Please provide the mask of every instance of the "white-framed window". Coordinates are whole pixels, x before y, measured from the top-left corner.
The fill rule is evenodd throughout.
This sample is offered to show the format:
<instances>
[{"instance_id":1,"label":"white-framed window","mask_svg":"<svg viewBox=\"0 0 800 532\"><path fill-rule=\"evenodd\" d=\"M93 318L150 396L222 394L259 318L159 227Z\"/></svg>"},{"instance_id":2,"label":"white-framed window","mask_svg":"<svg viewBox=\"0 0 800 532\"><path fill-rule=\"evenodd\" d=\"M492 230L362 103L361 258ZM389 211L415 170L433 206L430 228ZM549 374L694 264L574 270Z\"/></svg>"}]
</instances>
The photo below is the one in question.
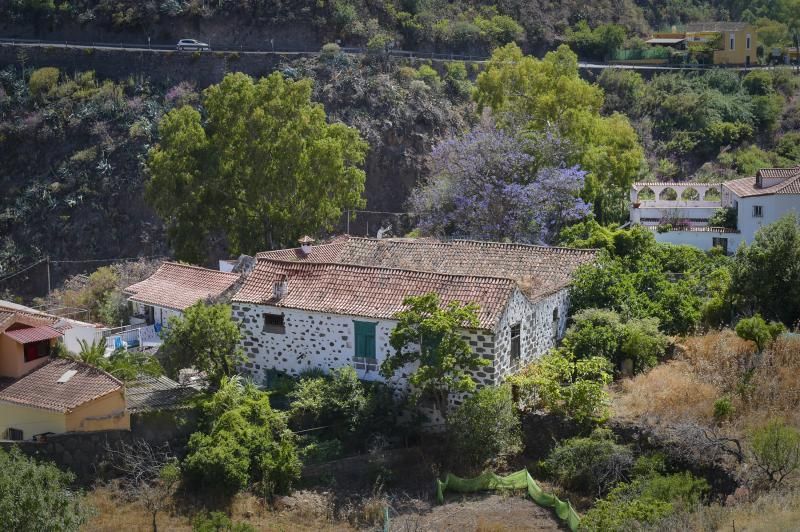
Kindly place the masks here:
<instances>
[{"instance_id":1,"label":"white-framed window","mask_svg":"<svg viewBox=\"0 0 800 532\"><path fill-rule=\"evenodd\" d=\"M729 36L729 48L730 50L734 50L735 48L735 35L734 33L730 33Z\"/></svg>"},{"instance_id":2,"label":"white-framed window","mask_svg":"<svg viewBox=\"0 0 800 532\"><path fill-rule=\"evenodd\" d=\"M746 49L751 49L751 36L750 34L746 34Z\"/></svg>"},{"instance_id":3,"label":"white-framed window","mask_svg":"<svg viewBox=\"0 0 800 532\"><path fill-rule=\"evenodd\" d=\"M753 205L752 210L752 216L755 217L759 218L763 217L763 206L757 205Z\"/></svg>"}]
</instances>

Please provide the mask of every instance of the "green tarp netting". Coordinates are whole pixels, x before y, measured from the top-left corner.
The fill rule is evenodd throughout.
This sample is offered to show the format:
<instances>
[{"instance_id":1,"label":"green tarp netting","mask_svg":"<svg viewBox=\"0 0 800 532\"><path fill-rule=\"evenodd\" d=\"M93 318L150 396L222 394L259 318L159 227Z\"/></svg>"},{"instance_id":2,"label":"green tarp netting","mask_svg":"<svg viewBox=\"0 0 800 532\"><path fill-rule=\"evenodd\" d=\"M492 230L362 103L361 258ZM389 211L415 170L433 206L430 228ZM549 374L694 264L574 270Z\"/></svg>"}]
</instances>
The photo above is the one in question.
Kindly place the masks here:
<instances>
[{"instance_id":1,"label":"green tarp netting","mask_svg":"<svg viewBox=\"0 0 800 532\"><path fill-rule=\"evenodd\" d=\"M440 504L444 502L444 493L449 490L461 493L466 493L487 490L510 489L527 489L528 494L534 502L544 507L553 508L557 516L566 523L573 532L578 529L580 518L568 501L562 501L552 494L545 493L528 472L527 468L504 477L488 472L471 479L465 479L448 473L444 481L437 480L437 500Z\"/></svg>"}]
</instances>

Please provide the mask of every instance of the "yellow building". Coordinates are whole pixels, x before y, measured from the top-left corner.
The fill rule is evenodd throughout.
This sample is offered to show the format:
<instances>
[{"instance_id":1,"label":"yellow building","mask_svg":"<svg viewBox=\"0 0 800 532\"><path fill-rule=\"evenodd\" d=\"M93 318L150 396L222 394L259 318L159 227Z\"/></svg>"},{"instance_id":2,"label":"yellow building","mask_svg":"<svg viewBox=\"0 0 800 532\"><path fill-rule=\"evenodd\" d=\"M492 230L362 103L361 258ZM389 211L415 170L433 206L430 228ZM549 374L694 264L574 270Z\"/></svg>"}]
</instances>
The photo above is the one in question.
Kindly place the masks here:
<instances>
[{"instance_id":1,"label":"yellow building","mask_svg":"<svg viewBox=\"0 0 800 532\"><path fill-rule=\"evenodd\" d=\"M50 326L47 319L20 312L0 312L0 439L29 440L38 434L119 429L130 430L130 420L126 405L123 383L104 371L82 363L51 357L51 349L63 334Z\"/></svg>"},{"instance_id":2,"label":"yellow building","mask_svg":"<svg viewBox=\"0 0 800 532\"><path fill-rule=\"evenodd\" d=\"M698 42L716 42L718 46L713 55L713 61L715 65L744 65L748 66L757 62L757 51L758 45L756 28L750 24L739 22L709 22L707 23L691 23L686 25L685 36L688 45Z\"/></svg>"}]
</instances>

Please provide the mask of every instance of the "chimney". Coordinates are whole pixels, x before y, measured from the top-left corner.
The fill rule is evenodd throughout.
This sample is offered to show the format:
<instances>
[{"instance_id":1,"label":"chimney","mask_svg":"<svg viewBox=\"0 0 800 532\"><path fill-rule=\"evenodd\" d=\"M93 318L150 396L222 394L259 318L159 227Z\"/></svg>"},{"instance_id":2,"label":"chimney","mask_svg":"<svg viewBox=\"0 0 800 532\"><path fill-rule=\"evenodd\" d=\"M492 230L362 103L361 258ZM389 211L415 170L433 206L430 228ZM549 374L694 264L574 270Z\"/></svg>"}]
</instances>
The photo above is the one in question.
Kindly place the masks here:
<instances>
[{"instance_id":1,"label":"chimney","mask_svg":"<svg viewBox=\"0 0 800 532\"><path fill-rule=\"evenodd\" d=\"M300 245L301 251L303 255L308 256L311 251L313 244L316 241L308 235L305 235L298 241Z\"/></svg>"},{"instance_id":2,"label":"chimney","mask_svg":"<svg viewBox=\"0 0 800 532\"><path fill-rule=\"evenodd\" d=\"M288 294L288 276L284 274L282 278L278 281L273 284L273 299L280 300Z\"/></svg>"}]
</instances>

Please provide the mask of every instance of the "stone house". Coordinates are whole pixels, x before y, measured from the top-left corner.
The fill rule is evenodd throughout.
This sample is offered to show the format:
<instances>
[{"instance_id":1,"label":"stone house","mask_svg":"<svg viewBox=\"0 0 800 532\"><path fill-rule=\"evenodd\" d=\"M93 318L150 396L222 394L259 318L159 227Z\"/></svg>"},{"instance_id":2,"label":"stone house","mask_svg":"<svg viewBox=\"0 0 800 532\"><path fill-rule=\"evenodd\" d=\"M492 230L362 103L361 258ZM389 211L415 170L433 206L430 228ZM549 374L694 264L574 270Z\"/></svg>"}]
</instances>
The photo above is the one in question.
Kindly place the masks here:
<instances>
[{"instance_id":1,"label":"stone house","mask_svg":"<svg viewBox=\"0 0 800 532\"><path fill-rule=\"evenodd\" d=\"M475 378L482 386L498 383L554 346L565 329L569 301L568 288L574 269L594 259L596 251L501 243L420 239L375 239L344 236L315 247L308 238L298 248L259 253L256 266L232 299L233 318L242 325L242 347L248 359L243 369L258 383L264 381L269 370L279 370L295 375L310 369L328 370L352 365L361 379L384 381L378 371L382 362L393 352L388 340L406 296L437 292L444 304L454 301L479 305L479 328L464 331L476 353L492 361L491 365L475 373ZM407 388L407 372L400 371L391 383L397 389Z\"/></svg>"},{"instance_id":2,"label":"stone house","mask_svg":"<svg viewBox=\"0 0 800 532\"><path fill-rule=\"evenodd\" d=\"M662 182L641 182L632 184L631 193L630 219L633 224L641 224L654 230L657 242L692 245L704 250L719 246L727 253L733 253L741 243L750 243L760 227L773 223L786 214L792 213L800 217L800 166L789 168L763 168L753 176L720 183ZM711 216L720 208L728 208L735 212L736 227L713 227L708 223Z\"/></svg>"}]
</instances>

